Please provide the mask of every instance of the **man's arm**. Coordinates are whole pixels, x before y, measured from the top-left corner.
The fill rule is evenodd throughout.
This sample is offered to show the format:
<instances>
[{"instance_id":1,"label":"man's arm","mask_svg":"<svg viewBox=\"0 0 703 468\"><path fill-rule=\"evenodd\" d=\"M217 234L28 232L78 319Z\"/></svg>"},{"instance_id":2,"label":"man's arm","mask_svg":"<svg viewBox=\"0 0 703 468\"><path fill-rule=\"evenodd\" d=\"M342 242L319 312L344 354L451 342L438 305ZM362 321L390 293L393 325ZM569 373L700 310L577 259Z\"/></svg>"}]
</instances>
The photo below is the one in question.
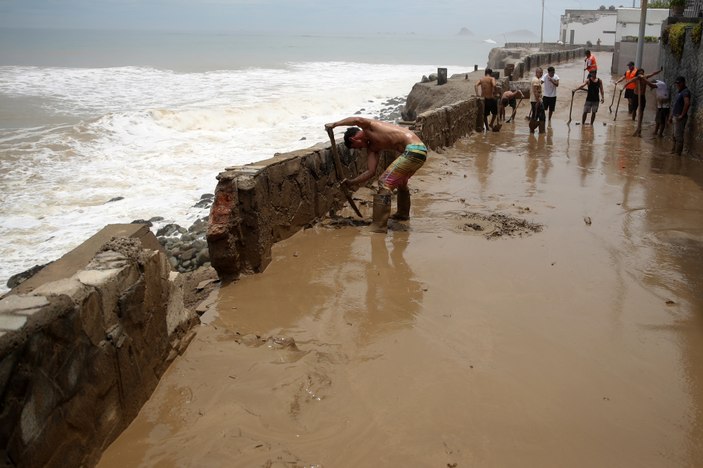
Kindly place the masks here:
<instances>
[{"instance_id":1,"label":"man's arm","mask_svg":"<svg viewBox=\"0 0 703 468\"><path fill-rule=\"evenodd\" d=\"M373 122L372 120L360 117L349 117L339 121L331 123L325 124L325 128L334 128L340 126L357 126L363 129L367 129L371 126Z\"/></svg>"},{"instance_id":2,"label":"man's arm","mask_svg":"<svg viewBox=\"0 0 703 468\"><path fill-rule=\"evenodd\" d=\"M690 96L685 96L684 99L684 105L681 113L678 117L679 119L686 116L690 105Z\"/></svg>"},{"instance_id":3,"label":"man's arm","mask_svg":"<svg viewBox=\"0 0 703 468\"><path fill-rule=\"evenodd\" d=\"M367 149L367 170L352 179L343 181L346 186L359 185L363 184L369 180L375 175L379 160L379 154L378 152Z\"/></svg>"},{"instance_id":4,"label":"man's arm","mask_svg":"<svg viewBox=\"0 0 703 468\"><path fill-rule=\"evenodd\" d=\"M605 102L604 101L604 90L603 83L601 79L599 79L599 85L601 97L601 103Z\"/></svg>"},{"instance_id":5,"label":"man's arm","mask_svg":"<svg viewBox=\"0 0 703 468\"><path fill-rule=\"evenodd\" d=\"M480 79L475 85L474 87L475 89L475 95L478 96L479 94L479 88L481 84L481 83Z\"/></svg>"},{"instance_id":6,"label":"man's arm","mask_svg":"<svg viewBox=\"0 0 703 468\"><path fill-rule=\"evenodd\" d=\"M556 79L549 77L549 78L556 88L557 87L559 86L559 80L557 77Z\"/></svg>"}]
</instances>

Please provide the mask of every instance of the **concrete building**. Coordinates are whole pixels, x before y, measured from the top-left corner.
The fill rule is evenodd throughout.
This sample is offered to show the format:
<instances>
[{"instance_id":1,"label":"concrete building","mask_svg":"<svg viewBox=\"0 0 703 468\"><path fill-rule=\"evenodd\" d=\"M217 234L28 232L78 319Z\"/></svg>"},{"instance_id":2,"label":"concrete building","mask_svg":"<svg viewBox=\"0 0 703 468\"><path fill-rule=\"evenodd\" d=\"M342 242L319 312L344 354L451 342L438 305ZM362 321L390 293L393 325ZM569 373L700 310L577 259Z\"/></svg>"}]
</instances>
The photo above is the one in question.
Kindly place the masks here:
<instances>
[{"instance_id":1,"label":"concrete building","mask_svg":"<svg viewBox=\"0 0 703 468\"><path fill-rule=\"evenodd\" d=\"M636 60L637 40L639 32L641 12L640 8L619 8L616 15L615 44L611 68L611 73L616 74L624 73L627 62ZM648 9L645 22L645 41L641 67L648 72L653 71L659 68L659 41L662 25L669 15L669 9Z\"/></svg>"},{"instance_id":2,"label":"concrete building","mask_svg":"<svg viewBox=\"0 0 703 468\"><path fill-rule=\"evenodd\" d=\"M594 45L600 44L602 46L614 46L615 42L617 11L614 7L609 7L613 9L591 10L565 10L565 14L561 16L560 29L560 39L564 44L579 45L584 45L590 42Z\"/></svg>"}]
</instances>

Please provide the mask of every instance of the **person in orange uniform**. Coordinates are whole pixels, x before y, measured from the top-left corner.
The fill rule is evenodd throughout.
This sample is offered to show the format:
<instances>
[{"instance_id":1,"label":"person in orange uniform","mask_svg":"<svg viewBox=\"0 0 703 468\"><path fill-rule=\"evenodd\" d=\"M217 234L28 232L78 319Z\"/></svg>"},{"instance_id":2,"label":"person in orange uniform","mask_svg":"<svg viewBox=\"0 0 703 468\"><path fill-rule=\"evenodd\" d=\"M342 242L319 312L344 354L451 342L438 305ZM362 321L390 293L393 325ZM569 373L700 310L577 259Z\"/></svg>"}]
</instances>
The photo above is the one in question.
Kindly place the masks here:
<instances>
[{"instance_id":1,"label":"person in orange uniform","mask_svg":"<svg viewBox=\"0 0 703 468\"><path fill-rule=\"evenodd\" d=\"M592 72L597 72L598 67L597 66L597 62L596 57L592 54L590 50L586 50L585 53L585 66L584 70L586 70L589 74Z\"/></svg>"},{"instance_id":2,"label":"person in orange uniform","mask_svg":"<svg viewBox=\"0 0 703 468\"><path fill-rule=\"evenodd\" d=\"M636 99L635 92L636 82L632 81L637 74L638 70L635 66L634 62L630 61L627 65L628 69L622 77L615 82L616 85L622 81L627 79L627 83L625 87L625 97L628 102L628 113L632 115L634 120L638 106L638 99Z\"/></svg>"}]
</instances>

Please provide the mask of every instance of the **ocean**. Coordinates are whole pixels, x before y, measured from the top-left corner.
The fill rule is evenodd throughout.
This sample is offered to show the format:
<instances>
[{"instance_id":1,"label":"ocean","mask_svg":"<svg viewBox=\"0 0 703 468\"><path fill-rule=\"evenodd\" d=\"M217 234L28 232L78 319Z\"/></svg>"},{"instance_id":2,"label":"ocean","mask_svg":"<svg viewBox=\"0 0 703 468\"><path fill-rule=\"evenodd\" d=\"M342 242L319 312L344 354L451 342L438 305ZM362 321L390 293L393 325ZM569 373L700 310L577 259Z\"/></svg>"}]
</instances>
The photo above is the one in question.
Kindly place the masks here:
<instances>
[{"instance_id":1,"label":"ocean","mask_svg":"<svg viewBox=\"0 0 703 468\"><path fill-rule=\"evenodd\" d=\"M390 109L394 99L405 99L415 82L445 66L450 75L485 67L490 48L498 46L476 37L456 36L378 35L365 37L297 35L174 33L164 32L0 29L0 239L0 294L11 275L57 259L107 224L163 217L152 229L171 222L187 227L208 211L194 206L205 193L214 193L216 175L227 166L246 164L328 140L323 124L354 114L377 118Z\"/></svg>"}]
</instances>

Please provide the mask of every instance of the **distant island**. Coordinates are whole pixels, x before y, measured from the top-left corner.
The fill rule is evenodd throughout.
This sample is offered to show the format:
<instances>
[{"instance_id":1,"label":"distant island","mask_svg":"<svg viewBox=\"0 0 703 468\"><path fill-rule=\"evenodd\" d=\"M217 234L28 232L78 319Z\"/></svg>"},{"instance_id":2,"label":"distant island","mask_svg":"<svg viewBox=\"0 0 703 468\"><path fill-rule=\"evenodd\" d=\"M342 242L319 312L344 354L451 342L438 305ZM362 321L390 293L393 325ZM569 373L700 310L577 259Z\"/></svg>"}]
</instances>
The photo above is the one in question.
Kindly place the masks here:
<instances>
[{"instance_id":1,"label":"distant island","mask_svg":"<svg viewBox=\"0 0 703 468\"><path fill-rule=\"evenodd\" d=\"M467 28L466 27L462 27L458 33L457 34L457 35L464 36L472 36L475 34Z\"/></svg>"}]
</instances>

